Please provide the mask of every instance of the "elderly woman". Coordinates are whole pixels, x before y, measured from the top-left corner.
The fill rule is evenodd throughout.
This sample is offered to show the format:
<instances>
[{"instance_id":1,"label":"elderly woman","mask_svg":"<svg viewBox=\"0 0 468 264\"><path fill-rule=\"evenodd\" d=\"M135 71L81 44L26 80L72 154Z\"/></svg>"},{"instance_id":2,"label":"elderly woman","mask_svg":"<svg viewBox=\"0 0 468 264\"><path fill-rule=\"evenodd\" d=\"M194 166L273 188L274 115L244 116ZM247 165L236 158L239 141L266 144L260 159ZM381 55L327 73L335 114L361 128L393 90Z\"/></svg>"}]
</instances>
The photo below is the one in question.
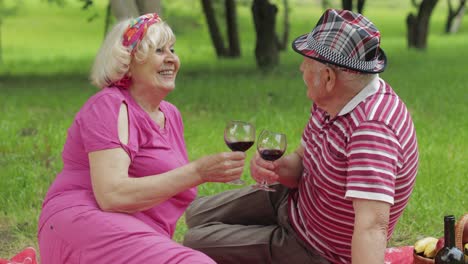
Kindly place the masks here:
<instances>
[{"instance_id":1,"label":"elderly woman","mask_svg":"<svg viewBox=\"0 0 468 264\"><path fill-rule=\"evenodd\" d=\"M163 99L175 88L175 79L180 66L179 58L174 52L175 37L169 26L156 14L148 14L135 19L121 22L114 27L107 37L95 60L91 75L92 82L102 89L88 100L77 114L69 130L62 156L64 164L62 172L58 175L47 193L40 218L38 235L42 264L107 263L215 263L202 253L176 243L172 239L176 223L196 194L196 186L206 182L228 182L239 178L243 170L245 154L241 152L226 152L203 157L193 162L189 162L183 135L183 124L178 108Z\"/></svg>"}]
</instances>

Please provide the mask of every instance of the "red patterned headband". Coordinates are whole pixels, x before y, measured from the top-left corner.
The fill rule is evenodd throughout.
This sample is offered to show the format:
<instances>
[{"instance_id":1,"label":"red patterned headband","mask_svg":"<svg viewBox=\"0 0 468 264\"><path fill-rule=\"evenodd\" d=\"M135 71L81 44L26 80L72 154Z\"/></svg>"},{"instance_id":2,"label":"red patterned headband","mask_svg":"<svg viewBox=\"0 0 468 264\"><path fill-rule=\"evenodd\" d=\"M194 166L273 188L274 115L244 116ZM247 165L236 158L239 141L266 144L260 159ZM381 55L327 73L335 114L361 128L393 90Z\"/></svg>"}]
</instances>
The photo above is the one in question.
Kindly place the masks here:
<instances>
[{"instance_id":1,"label":"red patterned headband","mask_svg":"<svg viewBox=\"0 0 468 264\"><path fill-rule=\"evenodd\" d=\"M146 31L148 27L156 23L161 22L161 18L155 13L149 13L151 14L146 14L139 17L131 21L128 27L124 33L122 43L124 47L129 47L131 54L134 54L136 48L141 41L145 35Z\"/></svg>"}]
</instances>

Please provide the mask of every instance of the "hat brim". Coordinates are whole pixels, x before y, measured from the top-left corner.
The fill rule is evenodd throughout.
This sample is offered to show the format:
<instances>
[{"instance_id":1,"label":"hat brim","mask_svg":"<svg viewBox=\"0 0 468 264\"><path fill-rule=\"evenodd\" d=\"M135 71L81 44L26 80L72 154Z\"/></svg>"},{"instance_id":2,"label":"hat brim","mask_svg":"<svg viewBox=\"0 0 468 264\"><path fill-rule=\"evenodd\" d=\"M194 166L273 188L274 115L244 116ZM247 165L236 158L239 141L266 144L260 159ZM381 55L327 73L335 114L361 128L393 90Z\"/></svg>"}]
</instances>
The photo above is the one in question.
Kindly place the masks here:
<instances>
[{"instance_id":1,"label":"hat brim","mask_svg":"<svg viewBox=\"0 0 468 264\"><path fill-rule=\"evenodd\" d=\"M292 47L294 51L306 57L319 61L319 62L331 64L348 69L364 73L372 73L370 74L380 73L384 71L387 65L387 58L384 52L380 47L378 51L379 57L376 59L377 61L374 68L370 69L365 69L365 70L353 67L349 65L345 65L334 62L329 60L317 53L317 51L308 48L307 41L308 34L304 34L295 39L292 43Z\"/></svg>"}]
</instances>

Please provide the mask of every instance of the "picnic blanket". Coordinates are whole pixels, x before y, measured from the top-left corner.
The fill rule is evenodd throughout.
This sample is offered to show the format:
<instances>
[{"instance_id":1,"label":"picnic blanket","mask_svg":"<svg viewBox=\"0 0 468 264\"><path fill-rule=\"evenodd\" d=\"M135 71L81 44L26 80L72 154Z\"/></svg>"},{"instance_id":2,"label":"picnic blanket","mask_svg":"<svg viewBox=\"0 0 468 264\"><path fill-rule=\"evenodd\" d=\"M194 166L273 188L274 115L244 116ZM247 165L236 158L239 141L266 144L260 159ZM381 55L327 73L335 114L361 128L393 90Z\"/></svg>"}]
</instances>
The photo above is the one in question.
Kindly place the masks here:
<instances>
[{"instance_id":1,"label":"picnic blanket","mask_svg":"<svg viewBox=\"0 0 468 264\"><path fill-rule=\"evenodd\" d=\"M387 248L385 252L385 256L384 263L387 264L413 264L414 261L413 256L414 247L412 246L404 246L400 247L397 247Z\"/></svg>"},{"instance_id":2,"label":"picnic blanket","mask_svg":"<svg viewBox=\"0 0 468 264\"><path fill-rule=\"evenodd\" d=\"M385 254L385 264L413 264L413 246L404 246L402 247L397 247L387 248ZM28 247L10 259L9 260L0 258L0 264L38 264L36 257L36 251L33 247Z\"/></svg>"},{"instance_id":3,"label":"picnic blanket","mask_svg":"<svg viewBox=\"0 0 468 264\"><path fill-rule=\"evenodd\" d=\"M38 264L38 263L36 259L36 250L32 247L28 247L10 259L1 259L0 257L0 264Z\"/></svg>"}]
</instances>

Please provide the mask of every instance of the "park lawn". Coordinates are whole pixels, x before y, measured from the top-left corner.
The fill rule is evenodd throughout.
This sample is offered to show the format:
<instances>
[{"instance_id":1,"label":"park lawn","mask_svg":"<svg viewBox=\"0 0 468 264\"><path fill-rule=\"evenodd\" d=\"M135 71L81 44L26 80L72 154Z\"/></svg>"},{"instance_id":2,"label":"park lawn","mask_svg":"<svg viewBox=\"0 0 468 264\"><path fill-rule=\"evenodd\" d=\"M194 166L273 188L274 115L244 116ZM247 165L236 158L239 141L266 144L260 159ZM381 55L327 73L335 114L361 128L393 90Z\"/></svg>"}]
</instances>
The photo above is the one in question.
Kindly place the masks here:
<instances>
[{"instance_id":1,"label":"park lawn","mask_svg":"<svg viewBox=\"0 0 468 264\"><path fill-rule=\"evenodd\" d=\"M46 190L62 166L61 153L67 130L75 114L88 97L97 91L87 81L88 71L103 36L103 0L93 10L81 11L78 4L72 1L63 8L49 6L43 2L28 0L16 15L6 19L2 27L3 54L4 62L0 69L0 257L7 257L29 245L36 247L37 220ZM420 151L420 165L415 189L409 204L397 226L389 245L410 245L423 236L442 236L443 216L448 214L460 215L467 212L468 169L467 160L468 139L467 98L468 23L466 18L458 34L449 36L442 33L446 12L441 2L433 15L428 49L424 52L406 49L405 18L409 10L408 4L402 0L397 4L369 3L365 12L382 31L382 45L389 59L388 71L380 75L390 83L411 111L417 132ZM254 122L258 130L268 128L283 131L288 137L288 153L298 146L301 133L309 115L310 103L305 96L305 88L298 68L302 58L289 49L281 54L281 66L269 73L261 73L256 69L253 51L255 38L248 6L238 7L243 57L237 60L216 59L207 32L198 2L177 0L167 4L165 12L177 35L176 51L182 62L176 90L167 98L182 111L189 155L191 160L210 153L228 150L223 141L223 127L228 119L241 119ZM291 6L291 38L310 30L321 13L320 6L313 1L303 1ZM234 187L224 184L204 184L198 188L201 195L214 194ZM183 221L179 221L174 239L180 242L186 229ZM85 19L97 11L101 17L88 24ZM244 179L252 183L246 166ZM248 157L252 156L254 150L248 150Z\"/></svg>"}]
</instances>

